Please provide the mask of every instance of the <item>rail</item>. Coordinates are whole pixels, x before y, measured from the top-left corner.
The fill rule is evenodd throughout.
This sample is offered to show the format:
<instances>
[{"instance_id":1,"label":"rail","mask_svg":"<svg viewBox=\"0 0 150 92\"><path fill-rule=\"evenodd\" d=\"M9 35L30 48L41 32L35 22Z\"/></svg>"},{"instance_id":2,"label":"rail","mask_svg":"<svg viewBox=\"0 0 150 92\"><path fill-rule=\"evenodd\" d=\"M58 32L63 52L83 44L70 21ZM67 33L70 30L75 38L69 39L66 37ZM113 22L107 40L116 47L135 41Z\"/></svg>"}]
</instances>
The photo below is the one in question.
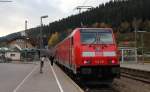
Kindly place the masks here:
<instances>
[{"instance_id":1,"label":"rail","mask_svg":"<svg viewBox=\"0 0 150 92\"><path fill-rule=\"evenodd\" d=\"M139 70L126 68L121 68L121 76L124 77L129 78L133 80L140 81L144 83L150 84L150 72L146 71Z\"/></svg>"}]
</instances>

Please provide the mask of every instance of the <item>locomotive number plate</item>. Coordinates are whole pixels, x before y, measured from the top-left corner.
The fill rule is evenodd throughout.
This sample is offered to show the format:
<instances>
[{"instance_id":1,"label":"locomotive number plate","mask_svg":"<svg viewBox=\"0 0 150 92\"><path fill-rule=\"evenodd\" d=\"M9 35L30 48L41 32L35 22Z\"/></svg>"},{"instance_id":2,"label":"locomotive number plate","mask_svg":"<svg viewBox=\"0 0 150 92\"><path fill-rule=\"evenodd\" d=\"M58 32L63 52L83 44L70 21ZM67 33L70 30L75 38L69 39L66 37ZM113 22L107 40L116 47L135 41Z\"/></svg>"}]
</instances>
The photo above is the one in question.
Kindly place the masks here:
<instances>
[{"instance_id":1,"label":"locomotive number plate","mask_svg":"<svg viewBox=\"0 0 150 92\"><path fill-rule=\"evenodd\" d=\"M102 56L102 52L95 52L95 55L98 56Z\"/></svg>"}]
</instances>

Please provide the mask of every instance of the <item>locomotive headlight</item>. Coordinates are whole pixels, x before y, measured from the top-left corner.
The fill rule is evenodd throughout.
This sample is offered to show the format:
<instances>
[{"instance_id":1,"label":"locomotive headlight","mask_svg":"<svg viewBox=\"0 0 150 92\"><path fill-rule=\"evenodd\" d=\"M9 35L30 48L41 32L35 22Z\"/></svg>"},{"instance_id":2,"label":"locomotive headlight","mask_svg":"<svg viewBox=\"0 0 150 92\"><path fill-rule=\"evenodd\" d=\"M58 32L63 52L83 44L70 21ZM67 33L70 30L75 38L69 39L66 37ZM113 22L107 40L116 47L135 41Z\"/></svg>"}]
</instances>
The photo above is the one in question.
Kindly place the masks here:
<instances>
[{"instance_id":1,"label":"locomotive headlight","mask_svg":"<svg viewBox=\"0 0 150 92\"><path fill-rule=\"evenodd\" d=\"M111 60L112 59L108 60L108 63L111 64L116 64L116 60L113 59Z\"/></svg>"},{"instance_id":2,"label":"locomotive headlight","mask_svg":"<svg viewBox=\"0 0 150 92\"><path fill-rule=\"evenodd\" d=\"M82 63L87 64L91 64L91 61L89 60L84 60L84 62Z\"/></svg>"},{"instance_id":3,"label":"locomotive headlight","mask_svg":"<svg viewBox=\"0 0 150 92\"><path fill-rule=\"evenodd\" d=\"M114 60L112 60L112 64L115 64L117 62Z\"/></svg>"}]
</instances>

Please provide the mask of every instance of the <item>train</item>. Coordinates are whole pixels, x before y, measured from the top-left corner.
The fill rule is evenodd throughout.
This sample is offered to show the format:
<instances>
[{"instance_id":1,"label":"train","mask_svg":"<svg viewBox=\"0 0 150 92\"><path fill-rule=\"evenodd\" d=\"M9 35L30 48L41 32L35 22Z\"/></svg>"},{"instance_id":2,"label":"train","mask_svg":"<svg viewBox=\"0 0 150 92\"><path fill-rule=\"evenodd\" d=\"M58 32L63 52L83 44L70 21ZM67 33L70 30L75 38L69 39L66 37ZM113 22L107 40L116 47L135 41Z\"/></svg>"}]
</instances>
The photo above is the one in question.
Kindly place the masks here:
<instances>
[{"instance_id":1,"label":"train","mask_svg":"<svg viewBox=\"0 0 150 92\"><path fill-rule=\"evenodd\" d=\"M118 48L116 43L115 36L113 32L112 28L77 28L73 30L71 34L67 36L64 40L57 44L54 48L55 59L56 63L62 66L74 75L83 79L87 79L91 80L95 79L101 81L113 81L114 78L119 78L120 76L120 64L118 58Z\"/></svg>"}]
</instances>

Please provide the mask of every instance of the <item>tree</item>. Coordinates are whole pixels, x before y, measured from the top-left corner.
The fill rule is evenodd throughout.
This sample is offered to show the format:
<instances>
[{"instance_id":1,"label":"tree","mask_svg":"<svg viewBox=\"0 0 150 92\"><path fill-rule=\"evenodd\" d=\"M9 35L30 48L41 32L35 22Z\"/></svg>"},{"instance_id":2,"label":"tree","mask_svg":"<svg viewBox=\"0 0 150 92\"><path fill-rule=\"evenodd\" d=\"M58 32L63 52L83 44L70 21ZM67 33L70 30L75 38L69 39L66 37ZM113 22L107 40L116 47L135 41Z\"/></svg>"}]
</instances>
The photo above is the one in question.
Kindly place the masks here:
<instances>
[{"instance_id":1,"label":"tree","mask_svg":"<svg viewBox=\"0 0 150 92\"><path fill-rule=\"evenodd\" d=\"M57 32L53 33L50 37L50 38L48 42L48 46L51 47L55 46L58 42L59 40L59 35L61 35Z\"/></svg>"},{"instance_id":2,"label":"tree","mask_svg":"<svg viewBox=\"0 0 150 92\"><path fill-rule=\"evenodd\" d=\"M126 21L124 22L122 22L120 26L120 32L129 32L130 30L129 31L130 25L130 23Z\"/></svg>"}]
</instances>

